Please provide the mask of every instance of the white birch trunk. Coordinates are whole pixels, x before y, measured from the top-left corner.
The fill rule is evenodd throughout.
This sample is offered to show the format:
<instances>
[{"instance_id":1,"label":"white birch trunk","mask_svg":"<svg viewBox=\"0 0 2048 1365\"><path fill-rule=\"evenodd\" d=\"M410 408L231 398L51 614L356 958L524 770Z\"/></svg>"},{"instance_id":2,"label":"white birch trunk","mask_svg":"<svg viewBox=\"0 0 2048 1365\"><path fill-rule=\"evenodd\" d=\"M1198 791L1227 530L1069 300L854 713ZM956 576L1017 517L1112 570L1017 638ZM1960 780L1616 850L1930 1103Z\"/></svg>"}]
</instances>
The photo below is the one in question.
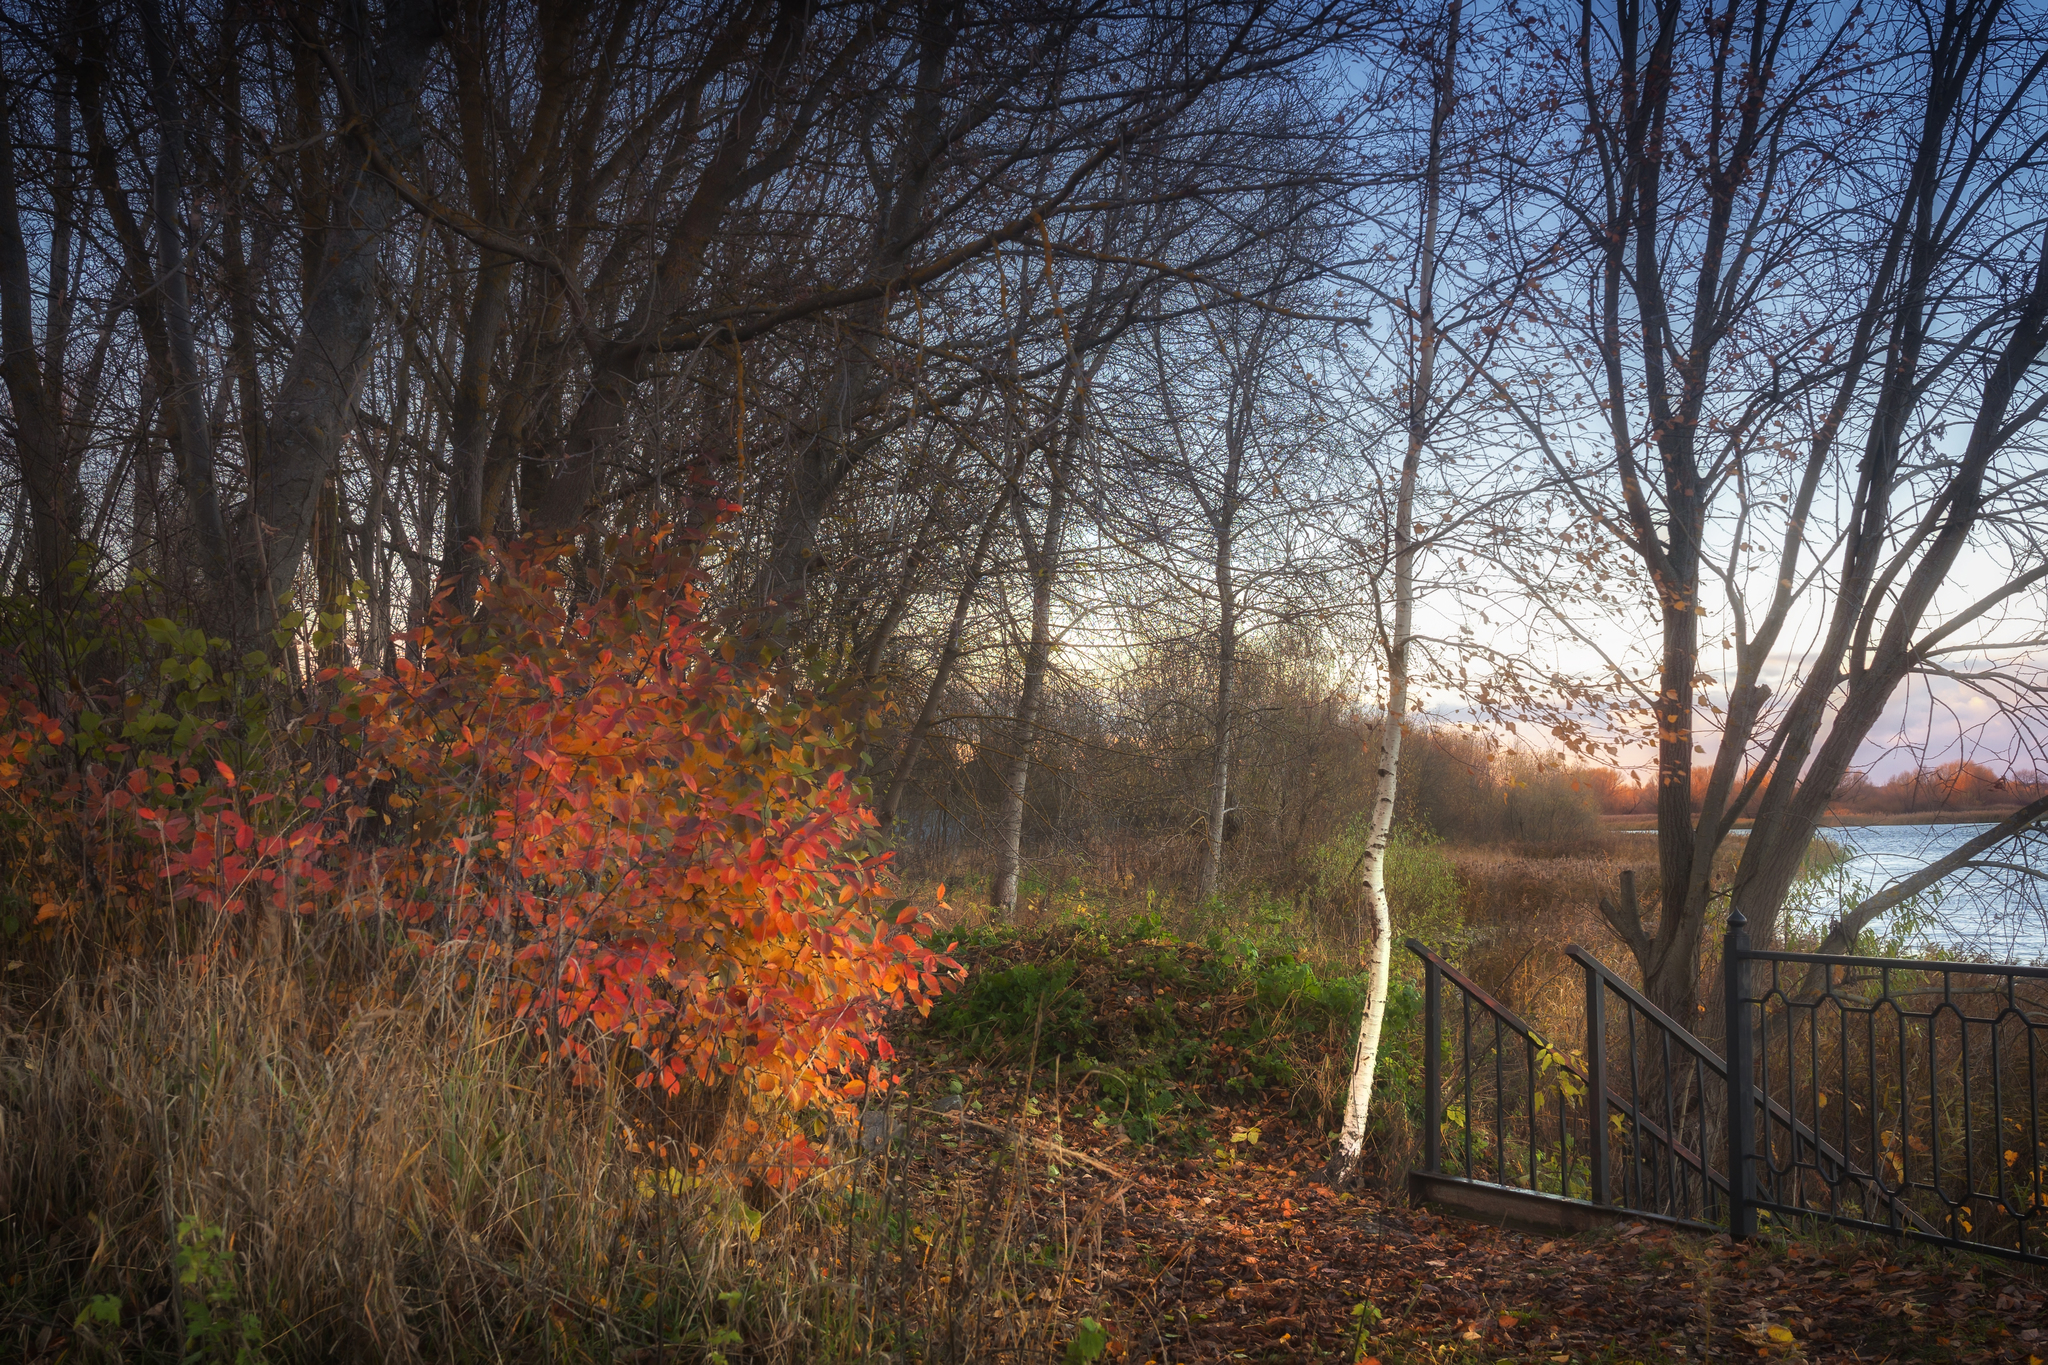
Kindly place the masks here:
<instances>
[{"instance_id":1,"label":"white birch trunk","mask_svg":"<svg viewBox=\"0 0 2048 1365\"><path fill-rule=\"evenodd\" d=\"M1387 700L1377 743L1376 788L1361 876L1361 931L1368 935L1367 992L1341 1130L1326 1173L1332 1188L1355 1181L1361 1167L1387 1001L1394 944L1391 914L1385 888L1385 863L1393 825L1404 723L1409 704L1416 550L1413 533L1414 498L1430 420L1429 406L1438 338L1434 309L1443 142L1455 96L1456 47L1460 17L1460 0L1452 0L1447 17L1447 34L1437 84L1424 189L1424 226L1415 316L1416 364L1406 403L1407 438L1394 512L1392 630L1383 634L1388 674Z\"/></svg>"}]
</instances>

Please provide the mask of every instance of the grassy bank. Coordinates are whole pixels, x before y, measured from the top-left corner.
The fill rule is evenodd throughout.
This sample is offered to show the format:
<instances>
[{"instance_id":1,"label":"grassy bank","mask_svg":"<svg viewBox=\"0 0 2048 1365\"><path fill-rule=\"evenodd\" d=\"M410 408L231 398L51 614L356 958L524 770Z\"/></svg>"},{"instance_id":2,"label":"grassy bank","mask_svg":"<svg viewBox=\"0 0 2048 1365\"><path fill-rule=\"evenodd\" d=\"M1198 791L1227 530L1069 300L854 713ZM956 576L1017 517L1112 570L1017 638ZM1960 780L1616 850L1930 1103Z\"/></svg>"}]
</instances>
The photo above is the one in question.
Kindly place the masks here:
<instances>
[{"instance_id":1,"label":"grassy bank","mask_svg":"<svg viewBox=\"0 0 2048 1365\"><path fill-rule=\"evenodd\" d=\"M1747 1281L1708 1244L1602 1238L1557 1244L1467 1231L1404 1211L1397 1190L1414 1151L1420 1101L1416 982L1400 954L1372 1141L1373 1190L1342 1198L1318 1187L1361 998L1349 928L1259 896L1197 908L1140 896L1106 900L1078 885L1040 895L1027 925L996 925L971 909L943 929L971 974L929 1017L895 1016L895 1090L872 1098L857 1126L815 1129L831 1165L785 1192L681 1155L704 1115L618 1080L572 1088L437 959L387 955L374 940L307 942L270 972L211 962L135 960L89 977L18 964L0 977L0 1341L26 1361L319 1360L1166 1362L1218 1358L1424 1361L1691 1360L1705 1343L1774 1345L1739 1308ZM1592 905L1632 851L1605 845L1472 851L1409 840L1396 862L1397 927L1439 943L1540 1024L1569 1012L1559 945L1604 942ZM1622 1255L1615 1284L1707 1277L1723 1287L1718 1309L1610 1320L1544 1302L1546 1275L1583 1276ZM1989 1352L2041 1296L2031 1279L1981 1297L1969 1340ZM1829 1253L1844 1282L1872 1264L1947 1282L1846 1241ZM1901 1359L1953 1359L1906 1330L1919 1319L1894 1314ZM1776 1243L1743 1276L1818 1265ZM1439 1266L1495 1277L1497 1293Z\"/></svg>"}]
</instances>

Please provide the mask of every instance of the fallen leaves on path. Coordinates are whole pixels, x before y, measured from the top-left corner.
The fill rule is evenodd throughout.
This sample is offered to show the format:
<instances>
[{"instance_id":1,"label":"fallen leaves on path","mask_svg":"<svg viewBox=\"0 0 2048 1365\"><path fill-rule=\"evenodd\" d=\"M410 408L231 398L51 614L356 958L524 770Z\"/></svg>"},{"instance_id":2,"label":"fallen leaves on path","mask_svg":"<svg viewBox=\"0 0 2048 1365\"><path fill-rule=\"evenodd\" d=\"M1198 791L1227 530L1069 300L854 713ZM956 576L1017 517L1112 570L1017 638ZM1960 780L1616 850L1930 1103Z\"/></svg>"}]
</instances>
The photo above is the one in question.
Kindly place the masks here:
<instances>
[{"instance_id":1,"label":"fallen leaves on path","mask_svg":"<svg viewBox=\"0 0 2048 1365\"><path fill-rule=\"evenodd\" d=\"M1002 1169L1003 1134L1022 1139L1032 1165L1018 1228L1054 1248L1078 1211L1102 1203L1110 1210L1078 1254L1046 1257L1071 1268L1056 1296L1062 1317L1093 1316L1111 1327L1109 1358L1133 1362L1306 1359L1401 1362L1672 1362L1709 1360L2026 1362L2048 1355L2043 1281L2037 1273L1860 1237L1766 1238L1748 1246L1638 1222L1582 1236L1528 1234L1442 1217L1380 1194L1339 1194L1318 1183L1322 1145L1278 1104L1216 1111L1206 1126L1219 1139L1191 1155L1132 1145L1117 1132L1074 1121L1042 1098L1029 1119L971 1120L963 1113L923 1115L924 1133L978 1134L986 1141L916 1142L907 1156L933 1180ZM1017 1114L1022 1097L986 1091L982 1112ZM1256 1145L1222 1140L1255 1127L1264 1139ZM1059 1150L1086 1156L1054 1171Z\"/></svg>"},{"instance_id":2,"label":"fallen leaves on path","mask_svg":"<svg viewBox=\"0 0 2048 1365\"><path fill-rule=\"evenodd\" d=\"M1331 992L1288 958L1225 955L1184 942L1112 939L1071 927L963 948L981 986L949 1004L962 1018L903 1028L896 1039L915 1102L895 1156L897 1189L928 1206L978 1211L982 1254L1000 1261L1013 1308L1002 1308L1017 1360L1060 1355L1084 1316L1111 1328L1105 1357L1134 1365L1244 1359L1483 1365L1518 1362L1666 1365L1700 1361L2048 1363L2048 1276L2040 1270L1823 1229L1769 1234L1747 1245L1640 1221L1581 1236L1529 1234L1434 1215L1394 1191L1337 1193L1319 1183L1328 1147L1308 1077L1333 1038L1315 1032L1339 1015ZM1172 1087L1170 1101L1135 1123L1130 1077L1146 1067Z\"/></svg>"}]
</instances>

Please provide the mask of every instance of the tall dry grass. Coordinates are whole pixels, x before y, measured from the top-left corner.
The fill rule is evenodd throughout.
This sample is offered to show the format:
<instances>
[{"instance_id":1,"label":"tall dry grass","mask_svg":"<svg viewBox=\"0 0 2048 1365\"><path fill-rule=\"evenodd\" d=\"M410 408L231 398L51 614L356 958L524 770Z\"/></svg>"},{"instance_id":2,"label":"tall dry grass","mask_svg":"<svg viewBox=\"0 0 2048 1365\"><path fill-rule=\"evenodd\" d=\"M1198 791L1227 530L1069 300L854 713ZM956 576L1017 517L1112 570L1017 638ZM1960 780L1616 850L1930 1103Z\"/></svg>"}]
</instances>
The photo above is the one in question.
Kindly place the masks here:
<instances>
[{"instance_id":1,"label":"tall dry grass","mask_svg":"<svg viewBox=\"0 0 2048 1365\"><path fill-rule=\"evenodd\" d=\"M660 1150L692 1121L626 1086L573 1087L533 1058L526 1030L491 1017L436 964L381 967L335 992L309 955L286 972L250 972L225 963L132 963L42 992L0 983L0 1356L122 1360L140 1351L219 1360L864 1360L911 1349L923 1360L1028 1360L1061 1349L1068 1324L1040 1302L1009 1238L1042 1164L1009 1160L998 1140L973 1181L908 1180L904 1164L842 1141L833 1170L782 1197L724 1171L679 1169ZM1060 1225L1054 1240L1077 1254L1082 1231Z\"/></svg>"},{"instance_id":2,"label":"tall dry grass","mask_svg":"<svg viewBox=\"0 0 2048 1365\"><path fill-rule=\"evenodd\" d=\"M1446 852L1460 881L1462 917L1471 938L1458 965L1504 1003L1530 1019L1568 1016L1584 997L1579 970L1565 955L1565 947L1576 943L1633 978L1635 967L1625 946L1604 923L1597 908L1601 896L1615 896L1623 871L1635 871L1647 920L1657 913L1654 841L1613 838L1575 841L1566 844L1447 848Z\"/></svg>"}]
</instances>

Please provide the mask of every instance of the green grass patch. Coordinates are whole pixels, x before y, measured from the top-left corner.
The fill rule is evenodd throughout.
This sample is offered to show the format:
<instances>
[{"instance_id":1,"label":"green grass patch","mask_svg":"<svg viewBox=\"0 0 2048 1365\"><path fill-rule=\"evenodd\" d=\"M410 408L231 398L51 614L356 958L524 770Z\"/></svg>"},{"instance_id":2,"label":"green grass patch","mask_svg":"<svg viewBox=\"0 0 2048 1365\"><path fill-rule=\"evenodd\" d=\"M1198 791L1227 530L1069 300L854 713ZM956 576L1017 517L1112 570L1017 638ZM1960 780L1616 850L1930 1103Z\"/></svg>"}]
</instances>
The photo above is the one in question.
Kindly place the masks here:
<instances>
[{"instance_id":1,"label":"green grass patch","mask_svg":"<svg viewBox=\"0 0 2048 1365\"><path fill-rule=\"evenodd\" d=\"M970 968L966 985L935 1008L923 1034L939 1066L973 1063L1015 1068L1035 1051L1041 1070L1055 1063L1084 1104L1092 1100L1098 1125L1119 1125L1134 1142L1169 1140L1192 1149L1208 1139L1200 1116L1213 1106L1282 1091L1305 1118L1333 1118L1365 999L1365 977L1312 960L1292 943L1276 916L1240 914L1236 931L1212 927L1199 942L1173 936L1156 913L1146 911L1112 927L1095 913L1074 914L1040 929L982 928L963 936L956 954ZM1420 1007L1420 991L1397 977L1390 1000L1381 1093L1407 1098L1413 1050L1404 1042Z\"/></svg>"}]
</instances>

